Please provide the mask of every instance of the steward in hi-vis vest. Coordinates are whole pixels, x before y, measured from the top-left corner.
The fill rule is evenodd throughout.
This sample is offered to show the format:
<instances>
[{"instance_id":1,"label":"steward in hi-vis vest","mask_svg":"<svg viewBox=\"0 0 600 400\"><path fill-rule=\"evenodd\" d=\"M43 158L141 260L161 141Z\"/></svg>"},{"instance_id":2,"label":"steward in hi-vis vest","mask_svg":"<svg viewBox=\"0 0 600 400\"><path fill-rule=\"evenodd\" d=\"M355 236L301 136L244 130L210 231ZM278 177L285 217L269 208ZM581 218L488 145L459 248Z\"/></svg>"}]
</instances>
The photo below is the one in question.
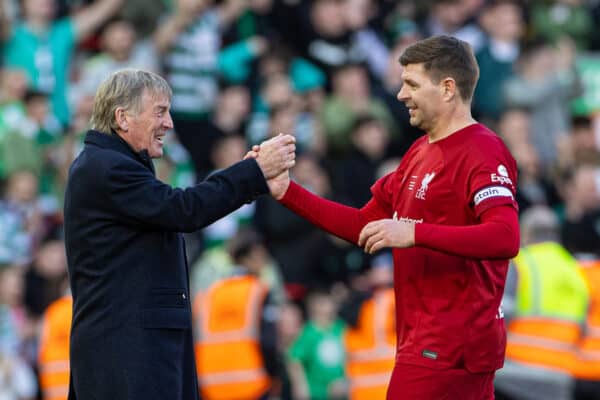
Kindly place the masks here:
<instances>
[{"instance_id":1,"label":"steward in hi-vis vest","mask_svg":"<svg viewBox=\"0 0 600 400\"><path fill-rule=\"evenodd\" d=\"M263 398L271 389L273 378L277 373L277 358L275 324L277 313L277 307L271 303L271 297L267 287L256 277L269 260L265 249L259 236L252 231L241 231L229 241L229 252L236 265L234 276L216 282L204 292L197 295L193 307L195 326L195 350L198 378L202 400L254 400Z\"/></svg>"},{"instance_id":2,"label":"steward in hi-vis vest","mask_svg":"<svg viewBox=\"0 0 600 400\"><path fill-rule=\"evenodd\" d=\"M586 317L589 296L587 287L576 260L558 241L558 219L548 207L536 206L525 211L521 217L521 225L523 246L511 266L507 284L506 297L507 344L505 368L498 371L495 382L497 390L511 398L555 400L571 399L573 390L576 346L582 334L582 327Z\"/></svg>"},{"instance_id":3,"label":"steward in hi-vis vest","mask_svg":"<svg viewBox=\"0 0 600 400\"><path fill-rule=\"evenodd\" d=\"M71 325L73 301L71 295L61 297L49 305L44 314L38 357L40 384L42 395L44 400L66 400L68 396L70 367L69 356L70 331Z\"/></svg>"}]
</instances>

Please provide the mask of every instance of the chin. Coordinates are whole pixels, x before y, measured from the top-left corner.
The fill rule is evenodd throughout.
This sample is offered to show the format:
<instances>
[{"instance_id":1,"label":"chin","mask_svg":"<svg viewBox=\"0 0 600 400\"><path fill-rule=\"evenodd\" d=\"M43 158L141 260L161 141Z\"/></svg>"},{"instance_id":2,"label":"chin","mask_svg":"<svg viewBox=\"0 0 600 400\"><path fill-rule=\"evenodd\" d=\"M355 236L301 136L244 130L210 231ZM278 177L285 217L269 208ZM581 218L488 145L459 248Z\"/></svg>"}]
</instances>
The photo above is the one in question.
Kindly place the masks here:
<instances>
[{"instance_id":1,"label":"chin","mask_svg":"<svg viewBox=\"0 0 600 400\"><path fill-rule=\"evenodd\" d=\"M150 158L154 159L157 158L161 158L163 155L163 150L161 149L159 150L153 150L150 152L149 153Z\"/></svg>"}]
</instances>

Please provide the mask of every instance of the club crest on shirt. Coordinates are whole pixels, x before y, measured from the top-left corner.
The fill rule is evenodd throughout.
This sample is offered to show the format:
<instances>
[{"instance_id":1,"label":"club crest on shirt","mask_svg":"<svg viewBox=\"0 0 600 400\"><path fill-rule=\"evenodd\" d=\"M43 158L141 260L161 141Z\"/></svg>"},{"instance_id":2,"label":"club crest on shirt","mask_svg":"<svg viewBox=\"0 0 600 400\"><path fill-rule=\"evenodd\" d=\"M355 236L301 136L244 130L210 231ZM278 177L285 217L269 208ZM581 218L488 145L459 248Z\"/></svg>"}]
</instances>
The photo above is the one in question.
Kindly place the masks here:
<instances>
[{"instance_id":1,"label":"club crest on shirt","mask_svg":"<svg viewBox=\"0 0 600 400\"><path fill-rule=\"evenodd\" d=\"M427 190L430 183L435 176L435 172L425 174L422 180L420 188L416 191L415 198L423 200L425 200Z\"/></svg>"}]
</instances>

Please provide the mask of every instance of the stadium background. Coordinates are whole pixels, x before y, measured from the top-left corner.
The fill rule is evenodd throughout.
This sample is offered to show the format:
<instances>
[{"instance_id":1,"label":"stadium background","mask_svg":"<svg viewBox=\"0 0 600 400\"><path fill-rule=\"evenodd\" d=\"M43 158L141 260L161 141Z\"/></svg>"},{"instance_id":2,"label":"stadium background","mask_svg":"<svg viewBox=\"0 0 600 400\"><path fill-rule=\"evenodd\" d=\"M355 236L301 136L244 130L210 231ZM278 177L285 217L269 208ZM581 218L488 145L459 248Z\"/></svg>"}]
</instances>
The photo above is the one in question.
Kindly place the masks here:
<instances>
[{"instance_id":1,"label":"stadium background","mask_svg":"<svg viewBox=\"0 0 600 400\"><path fill-rule=\"evenodd\" d=\"M377 178L392 170L420 132L409 126L407 110L395 98L401 84L398 58L404 48L420 38L448 33L472 44L482 71L473 104L474 117L495 129L511 150L519 166L518 202L521 214L534 205L548 206L560 221L561 242L574 257L587 260L600 258L600 39L600 2L591 0L520 1L448 0L423 1L409 0L170 0L96 0L0 0L1 59L0 83L0 399L40 398L38 353L43 315L49 305L67 293L66 265L62 235L62 199L68 166L81 148L96 87L110 72L127 67L148 69L162 74L174 88L173 112L177 133L168 135L165 158L156 161L159 178L181 188L241 159L250 146L277 132L294 133L298 142L298 159L292 177L316 194L359 207L370 197L369 187ZM211 226L186 238L195 294L232 272L231 239L250 229L262 243L263 278L274 293L281 360L302 360L308 345L300 340L310 319L344 330L344 316L351 312L353 295L368 288L371 270L392 268L388 255L366 256L361 250L315 229L267 197L244 207ZM322 336L335 343L315 358L328 383L344 381L344 356L338 333ZM323 307L305 307L312 293ZM36 38L28 29L44 32Z\"/></svg>"}]
</instances>

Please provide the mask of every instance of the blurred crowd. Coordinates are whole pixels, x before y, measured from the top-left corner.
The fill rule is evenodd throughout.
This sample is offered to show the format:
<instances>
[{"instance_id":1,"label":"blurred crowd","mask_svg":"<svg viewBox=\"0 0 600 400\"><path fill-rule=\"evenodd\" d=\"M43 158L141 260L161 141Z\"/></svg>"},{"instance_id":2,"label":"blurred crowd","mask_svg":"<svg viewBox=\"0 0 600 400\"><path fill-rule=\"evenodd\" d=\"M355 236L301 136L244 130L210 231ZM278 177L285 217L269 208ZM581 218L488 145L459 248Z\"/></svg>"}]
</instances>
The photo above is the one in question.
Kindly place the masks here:
<instances>
[{"instance_id":1,"label":"blurred crowd","mask_svg":"<svg viewBox=\"0 0 600 400\"><path fill-rule=\"evenodd\" d=\"M359 208L368 200L374 180L392 171L413 141L423 133L411 128L407 110L395 97L401 86L399 56L407 46L430 35L449 34L471 43L480 66L480 77L474 98L473 115L501 135L519 166L518 201L521 215L534 210L526 225L555 233L538 241L552 241L579 264L600 259L600 71L600 2L592 0L426 0L0 0L0 340L0 399L61 398L60 382L44 381L43 357L49 306L69 294L62 226L62 203L68 167L82 147L97 87L110 73L123 68L141 68L161 73L173 88L172 113L176 130L165 139L165 157L155 162L161 180L182 188L238 161L252 145L280 132L296 135L298 152L292 178L316 194ZM360 308L376 289L391 287L391 259L388 253L370 256L354 246L318 230L270 198L260 198L201 231L186 236L193 293L208 294L214 284L242 271L258 276L270 293L260 313L272 331L269 373L276 377L272 398L315 399L343 399L349 397L348 332L359 323ZM587 285L584 309L597 309L600 286ZM509 398L530 398L506 386ZM64 338L68 342L68 317L63 316Z\"/></svg>"}]
</instances>

